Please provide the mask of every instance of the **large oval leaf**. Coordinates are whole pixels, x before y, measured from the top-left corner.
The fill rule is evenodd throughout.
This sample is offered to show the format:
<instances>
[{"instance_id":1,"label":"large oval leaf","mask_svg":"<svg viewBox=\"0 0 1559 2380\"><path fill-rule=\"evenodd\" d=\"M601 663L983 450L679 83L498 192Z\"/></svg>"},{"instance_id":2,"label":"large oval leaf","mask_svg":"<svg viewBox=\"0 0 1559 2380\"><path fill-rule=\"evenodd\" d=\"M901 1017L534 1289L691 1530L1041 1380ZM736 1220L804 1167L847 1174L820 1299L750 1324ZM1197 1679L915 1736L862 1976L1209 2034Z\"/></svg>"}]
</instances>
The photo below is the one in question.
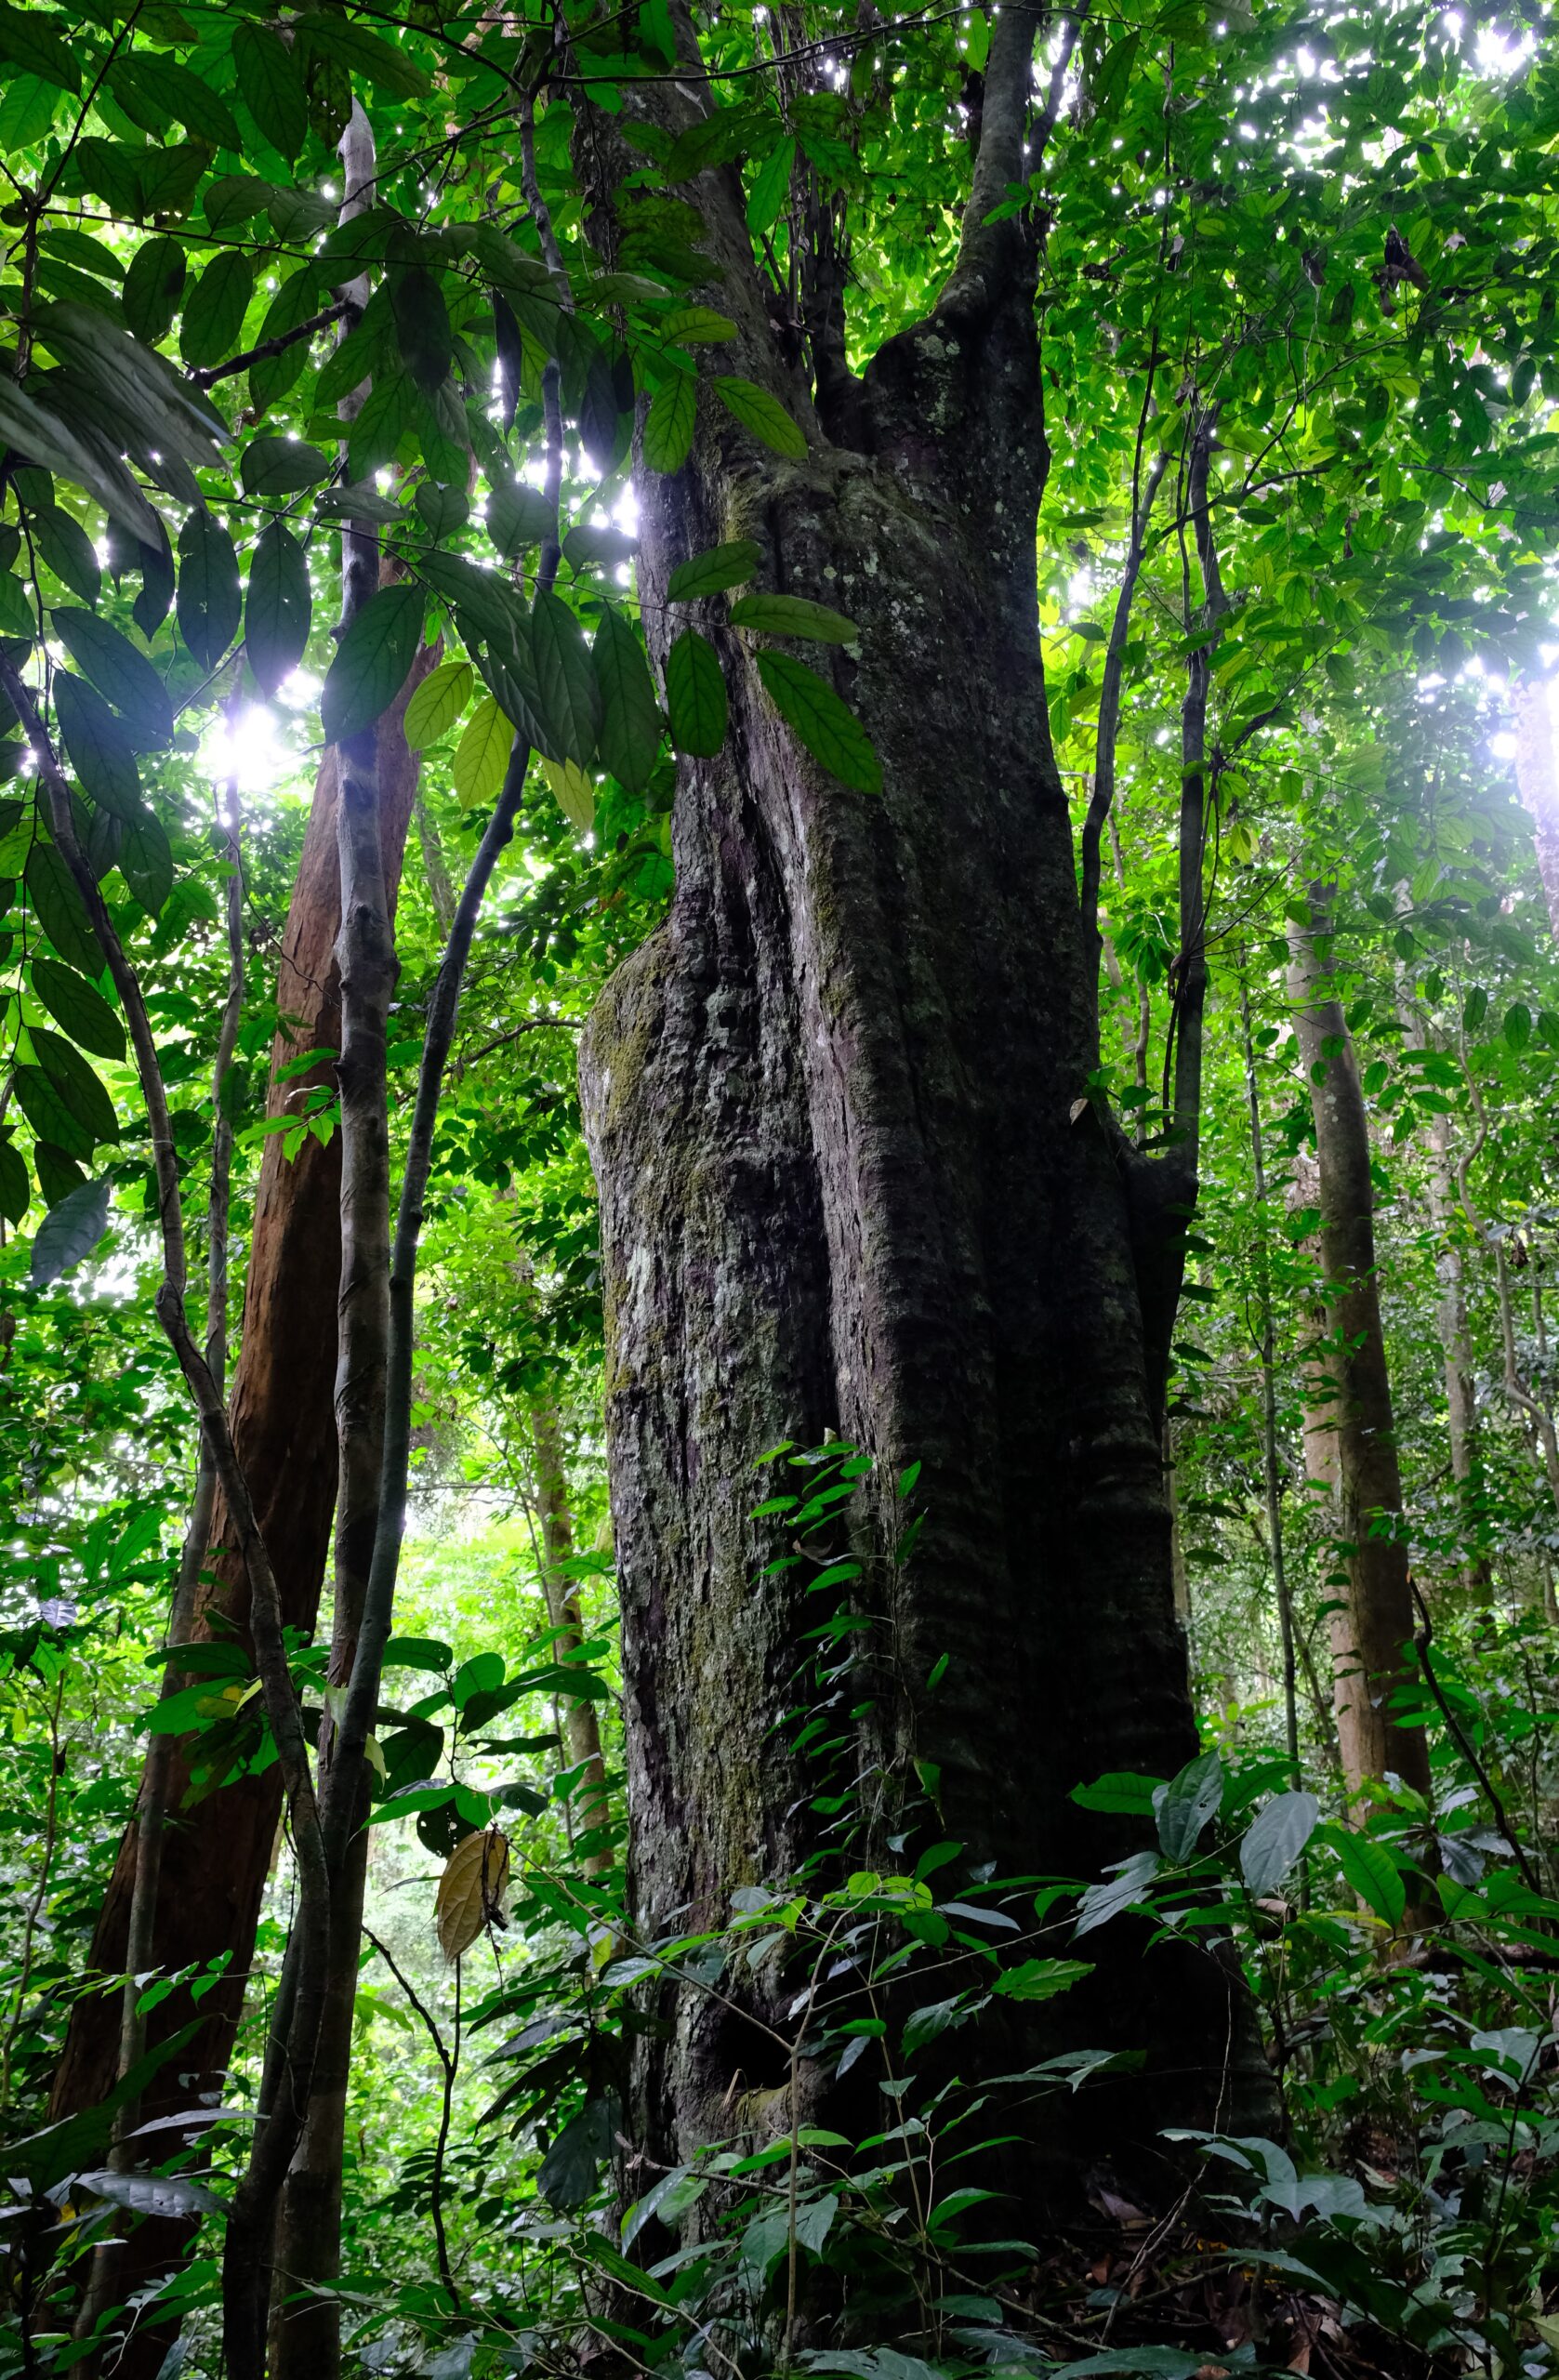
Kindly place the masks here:
<instances>
[{"instance_id":1,"label":"large oval leaf","mask_svg":"<svg viewBox=\"0 0 1559 2380\"><path fill-rule=\"evenodd\" d=\"M692 757L712 758L723 745L727 726L728 702L723 675L714 648L701 633L692 628L683 630L670 646L666 668L666 693L672 741L678 750Z\"/></svg>"},{"instance_id":2,"label":"large oval leaf","mask_svg":"<svg viewBox=\"0 0 1559 2380\"><path fill-rule=\"evenodd\" d=\"M764 650L755 656L760 676L777 709L806 749L843 784L868 794L882 790L881 768L872 743L848 706L816 672L786 654Z\"/></svg>"},{"instance_id":3,"label":"large oval leaf","mask_svg":"<svg viewBox=\"0 0 1559 2380\"><path fill-rule=\"evenodd\" d=\"M51 1208L34 1236L30 1260L30 1276L34 1289L45 1289L83 1262L101 1238L107 1227L111 1186L105 1179L82 1183Z\"/></svg>"},{"instance_id":4,"label":"large oval leaf","mask_svg":"<svg viewBox=\"0 0 1559 2380\"><path fill-rule=\"evenodd\" d=\"M280 521L273 521L260 536L251 562L244 614L245 650L251 671L264 694L272 695L303 657L310 627L311 599L306 554L300 543Z\"/></svg>"},{"instance_id":5,"label":"large oval leaf","mask_svg":"<svg viewBox=\"0 0 1559 2380\"><path fill-rule=\"evenodd\" d=\"M380 589L349 623L326 677L321 699L322 722L327 741L340 742L366 731L389 706L406 681L418 647L426 602L421 586L408 582Z\"/></svg>"}]
</instances>

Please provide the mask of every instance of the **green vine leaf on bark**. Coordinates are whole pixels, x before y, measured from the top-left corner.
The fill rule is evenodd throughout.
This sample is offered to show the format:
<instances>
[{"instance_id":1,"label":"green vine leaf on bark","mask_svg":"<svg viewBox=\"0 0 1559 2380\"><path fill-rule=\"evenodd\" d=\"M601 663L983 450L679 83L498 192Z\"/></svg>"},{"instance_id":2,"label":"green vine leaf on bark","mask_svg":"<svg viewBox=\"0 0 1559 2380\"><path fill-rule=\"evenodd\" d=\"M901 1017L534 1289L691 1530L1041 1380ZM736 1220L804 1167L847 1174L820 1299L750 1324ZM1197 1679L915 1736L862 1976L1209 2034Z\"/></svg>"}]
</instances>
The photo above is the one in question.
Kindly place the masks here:
<instances>
[{"instance_id":1,"label":"green vine leaf on bark","mask_svg":"<svg viewBox=\"0 0 1559 2380\"><path fill-rule=\"evenodd\" d=\"M641 793L647 786L661 750L662 719L644 654L629 625L609 606L605 606L591 650L602 700L599 748L601 761L629 793Z\"/></svg>"},{"instance_id":2,"label":"green vine leaf on bark","mask_svg":"<svg viewBox=\"0 0 1559 2380\"><path fill-rule=\"evenodd\" d=\"M849 644L857 641L857 626L845 615L811 600L780 593L757 593L740 598L731 608L731 623L764 633L837 644Z\"/></svg>"},{"instance_id":3,"label":"green vine leaf on bark","mask_svg":"<svg viewBox=\"0 0 1559 2380\"><path fill-rule=\"evenodd\" d=\"M875 748L854 714L825 680L807 666L780 652L760 651L756 657L760 676L775 707L805 749L839 781L856 790L874 794L882 792L882 772Z\"/></svg>"},{"instance_id":4,"label":"green vine leaf on bark","mask_svg":"<svg viewBox=\"0 0 1559 2380\"><path fill-rule=\"evenodd\" d=\"M350 620L329 668L321 697L321 719L326 740L337 744L369 729L395 697L408 675L419 644L426 597L420 585L409 582L382 588Z\"/></svg>"},{"instance_id":5,"label":"green vine leaf on bark","mask_svg":"<svg viewBox=\"0 0 1559 2380\"><path fill-rule=\"evenodd\" d=\"M712 385L720 401L737 422L774 452L789 459L803 459L808 449L804 433L778 399L757 384L744 378L721 376L715 378Z\"/></svg>"},{"instance_id":6,"label":"green vine leaf on bark","mask_svg":"<svg viewBox=\"0 0 1559 2380\"><path fill-rule=\"evenodd\" d=\"M761 551L755 540L744 539L716 546L674 567L667 585L667 602L691 602L726 590L753 577L760 562Z\"/></svg>"},{"instance_id":7,"label":"green vine leaf on bark","mask_svg":"<svg viewBox=\"0 0 1559 2380\"><path fill-rule=\"evenodd\" d=\"M723 674L713 646L697 629L684 629L671 645L666 666L667 704L673 744L679 751L694 758L710 758L719 752L725 739L728 718L728 700Z\"/></svg>"},{"instance_id":8,"label":"green vine leaf on bark","mask_svg":"<svg viewBox=\"0 0 1559 2380\"><path fill-rule=\"evenodd\" d=\"M650 469L664 475L677 471L685 461L692 444L696 420L697 383L691 374L676 372L669 374L657 390L646 415L643 432L643 457Z\"/></svg>"}]
</instances>

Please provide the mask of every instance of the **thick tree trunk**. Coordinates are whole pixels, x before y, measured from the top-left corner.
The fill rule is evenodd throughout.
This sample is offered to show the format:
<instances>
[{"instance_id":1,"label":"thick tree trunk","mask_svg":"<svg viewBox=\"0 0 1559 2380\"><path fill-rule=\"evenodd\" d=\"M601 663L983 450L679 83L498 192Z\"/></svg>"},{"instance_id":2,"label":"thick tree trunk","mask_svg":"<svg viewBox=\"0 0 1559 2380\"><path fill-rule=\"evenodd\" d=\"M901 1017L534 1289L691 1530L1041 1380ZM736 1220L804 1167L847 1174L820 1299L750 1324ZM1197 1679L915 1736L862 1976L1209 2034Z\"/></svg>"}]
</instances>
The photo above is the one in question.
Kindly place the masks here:
<instances>
[{"instance_id":1,"label":"thick tree trunk","mask_svg":"<svg viewBox=\"0 0 1559 2380\"><path fill-rule=\"evenodd\" d=\"M1046 459L1025 233L984 225L1021 135L1026 20L998 19L965 256L935 315L886 345L841 413L863 443L831 447L813 428L804 461L777 464L727 422L706 418L688 466L669 480L640 472L642 612L657 663L679 619L665 607L670 568L722 538L756 538L761 585L835 602L859 623L859 659L834 666L883 763L883 794L848 792L800 752L767 697L744 639L712 620L733 710L722 755L681 766L674 820L677 887L669 919L607 987L581 1052L585 1122L601 1191L609 1341L606 1410L622 1592L633 1916L641 1935L721 1921L733 1886L785 1875L820 1845L804 1778L779 1726L814 1618L792 1572L758 1579L776 1550L773 1524L752 1523L756 1459L785 1437L806 1447L837 1429L874 1458L859 1525L882 1662L875 1731L894 1792L934 1772L936 1808L915 1818L1004 1872L1092 1868L1138 1842L1067 1804L1069 1788L1108 1767L1170 1775L1196 1748L1170 1581L1169 1525L1132 1248L1125 1150L1085 1102L1095 1018L1066 802L1051 758L1037 628L1035 525ZM1223 1976L1209 1961L1170 1959L1146 2005L1139 1954L1098 1935L1099 1987L1064 2032L1148 2048L1151 2079L1133 2081L1128 2123L1211 2121L1231 2021ZM736 2068L754 2088L754 2030L691 1996L669 2043L647 2046L639 2112L652 2152L676 2156L726 2130ZM733 175L707 173L696 186L742 371L811 412L773 346ZM918 1461L929 1521L911 1564L897 1562L899 1472ZM1095 2102L1078 2156L1120 2145Z\"/></svg>"},{"instance_id":2,"label":"thick tree trunk","mask_svg":"<svg viewBox=\"0 0 1559 2380\"><path fill-rule=\"evenodd\" d=\"M289 1162L279 1132L266 1141L255 1201L239 1355L230 1406L232 1434L277 1579L285 1622L307 1631L317 1618L337 1482L333 1403L337 1358L336 1308L340 1267L338 1142L308 1137ZM188 2053L156 2079L143 2102L143 2120L190 2105L197 2091L219 2089L239 2018L282 1803L278 1770L242 1778L186 1810L180 1806L191 1778L190 1748L180 1744L172 1757L153 1938L157 1965L171 1971L231 1953L224 1978L196 2004L182 1988L163 2003L148 2027L152 2043L197 2015L202 2027ZM339 922L336 755L321 765L284 936L276 998L284 1021L273 1046L268 1116L295 1115L308 1087L334 1083L331 1062L284 1082L279 1070L307 1049L339 1047L340 995L333 951ZM119 2036L117 2000L107 1992L78 2001L52 2089L51 2113L58 2117L99 2101L112 2086ZM378 725L384 865L393 898L418 771L401 725L421 667ZM248 1602L242 1555L220 1498L192 1634L209 1637L216 1614L244 1627ZM123 1973L138 1840L135 1821L127 1828L94 1934L89 1965L106 1976ZM185 2240L183 2226L146 2222L126 2241L120 2290L165 2267ZM139 2380L166 2348L139 2333L115 2370L121 2380Z\"/></svg>"},{"instance_id":3,"label":"thick tree trunk","mask_svg":"<svg viewBox=\"0 0 1559 2380\"><path fill-rule=\"evenodd\" d=\"M1332 1616L1339 1739L1344 1775L1351 1792L1394 1772L1420 1792L1429 1792L1428 1746L1421 1728L1394 1725L1389 1706L1396 1686L1418 1674L1411 1647L1414 1627L1407 1547L1395 1532L1402 1510L1402 1492L1376 1268L1368 1124L1355 1058L1330 974L1329 912L1325 894L1312 891L1312 927L1290 929L1290 996L1315 1115L1318 1154L1321 1262L1327 1299L1325 1368L1336 1386L1334 1430L1342 1542L1350 1580L1346 1611Z\"/></svg>"}]
</instances>

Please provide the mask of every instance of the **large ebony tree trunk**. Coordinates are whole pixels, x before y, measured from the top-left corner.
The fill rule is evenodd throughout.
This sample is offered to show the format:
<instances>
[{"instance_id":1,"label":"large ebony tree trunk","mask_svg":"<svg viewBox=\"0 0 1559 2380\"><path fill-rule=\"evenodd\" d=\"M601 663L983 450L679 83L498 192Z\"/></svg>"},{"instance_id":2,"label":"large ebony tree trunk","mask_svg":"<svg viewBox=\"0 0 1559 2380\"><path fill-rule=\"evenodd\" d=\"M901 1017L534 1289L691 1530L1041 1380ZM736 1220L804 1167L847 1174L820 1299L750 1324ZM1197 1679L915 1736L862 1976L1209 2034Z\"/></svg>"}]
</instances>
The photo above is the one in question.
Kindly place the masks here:
<instances>
[{"instance_id":1,"label":"large ebony tree trunk","mask_svg":"<svg viewBox=\"0 0 1559 2380\"><path fill-rule=\"evenodd\" d=\"M720 1920L733 1886L780 1876L817 1847L817 1821L777 1726L818 1615L788 1580L757 1577L777 1550L773 1523L751 1523L760 1454L838 1430L875 1459L864 1522L887 1683L875 1726L892 1771L936 1770L941 1832L1000 1871L1089 1871L1138 1844L1076 1810L1068 1789L1107 1768L1170 1775L1195 1752L1148 1342L1133 1255L1132 1156L1085 1099L1095 1034L1067 806L1050 752L1037 632L1035 527L1046 466L1028 233L982 222L1015 169L1029 94L1028 17L998 18L962 258L935 313L886 346L858 384L829 373L831 441L774 346L733 175L707 173L694 189L721 274L708 297L740 324L733 369L775 390L809 426L805 461L778 462L711 410L680 474L640 474L642 610L656 661L682 619L664 608L671 567L716 541L749 535L762 549L760 585L834 603L859 624L858 657L837 659L837 681L877 745L883 794L848 792L803 754L770 704L742 636L708 620L731 688L732 731L720 759L681 764L674 821L677 886L669 919L608 986L581 1054L586 1125L601 1190L609 1342L607 1422L622 1592L633 1912L641 1935ZM1222 1971L1191 1953L1151 1974L1107 1932L1090 1939L1100 1988L1021 2044L1131 2040L1151 2060L1109 2125L1084 2109L1093 2152L1171 2121L1210 2121L1232 2026ZM640 2114L655 2153L674 2156L729 2129L732 2079L755 2033L689 2000L671 2040L647 2051ZM895 1564L897 1474L918 1461L928 1523L910 1564Z\"/></svg>"}]
</instances>

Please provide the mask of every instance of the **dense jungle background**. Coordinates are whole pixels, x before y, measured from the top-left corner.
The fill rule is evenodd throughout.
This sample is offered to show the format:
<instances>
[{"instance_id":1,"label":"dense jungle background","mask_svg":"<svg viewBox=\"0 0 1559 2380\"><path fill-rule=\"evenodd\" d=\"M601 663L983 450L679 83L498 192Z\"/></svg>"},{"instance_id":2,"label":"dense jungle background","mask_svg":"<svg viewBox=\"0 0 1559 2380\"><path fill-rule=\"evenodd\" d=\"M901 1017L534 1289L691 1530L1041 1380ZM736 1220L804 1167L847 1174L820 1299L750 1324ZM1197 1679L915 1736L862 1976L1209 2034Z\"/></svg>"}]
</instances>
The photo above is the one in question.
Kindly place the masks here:
<instances>
[{"instance_id":1,"label":"dense jungle background","mask_svg":"<svg viewBox=\"0 0 1559 2380\"><path fill-rule=\"evenodd\" d=\"M923 7L312 0L0 5L0 2373L20 2374L853 2376L1552 2373L1559 2340L1559 59L1541 7L1308 0Z\"/></svg>"}]
</instances>

